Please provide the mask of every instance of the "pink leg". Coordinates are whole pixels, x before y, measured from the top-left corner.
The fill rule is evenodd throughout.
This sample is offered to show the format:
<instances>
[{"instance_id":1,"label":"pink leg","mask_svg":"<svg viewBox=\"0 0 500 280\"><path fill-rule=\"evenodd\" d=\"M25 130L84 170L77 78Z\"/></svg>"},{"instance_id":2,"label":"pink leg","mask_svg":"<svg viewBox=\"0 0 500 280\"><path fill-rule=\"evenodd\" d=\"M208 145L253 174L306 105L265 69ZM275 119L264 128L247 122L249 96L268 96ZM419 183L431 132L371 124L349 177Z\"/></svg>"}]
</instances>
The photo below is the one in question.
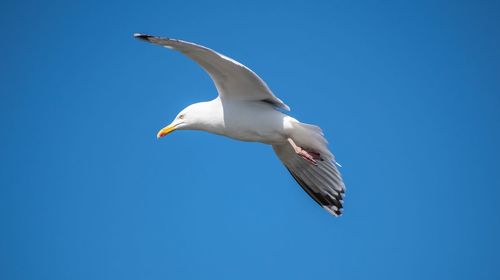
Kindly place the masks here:
<instances>
[{"instance_id":1,"label":"pink leg","mask_svg":"<svg viewBox=\"0 0 500 280\"><path fill-rule=\"evenodd\" d=\"M323 160L320 155L320 154L316 152L308 151L296 145L292 139L290 138L288 138L288 142L290 143L297 155L301 156L301 157L309 162L314 165L317 165L317 161L315 160Z\"/></svg>"}]
</instances>

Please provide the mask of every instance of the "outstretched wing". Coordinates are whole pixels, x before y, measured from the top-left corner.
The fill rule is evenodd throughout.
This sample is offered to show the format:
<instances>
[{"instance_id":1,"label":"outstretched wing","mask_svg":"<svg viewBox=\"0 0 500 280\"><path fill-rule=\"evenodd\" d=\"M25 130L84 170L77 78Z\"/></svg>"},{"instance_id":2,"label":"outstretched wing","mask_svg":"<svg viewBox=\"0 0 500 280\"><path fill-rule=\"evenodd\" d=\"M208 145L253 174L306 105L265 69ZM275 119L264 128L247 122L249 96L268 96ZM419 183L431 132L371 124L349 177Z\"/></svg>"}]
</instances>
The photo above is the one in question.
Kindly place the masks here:
<instances>
[{"instance_id":1,"label":"outstretched wing","mask_svg":"<svg viewBox=\"0 0 500 280\"><path fill-rule=\"evenodd\" d=\"M282 145L274 145L273 148L279 158L297 182L317 203L334 216L340 216L342 213L344 193L345 193L345 186L335 163L331 160L318 161L316 165L311 164L296 154L291 145L284 144Z\"/></svg>"},{"instance_id":2,"label":"outstretched wing","mask_svg":"<svg viewBox=\"0 0 500 280\"><path fill-rule=\"evenodd\" d=\"M226 100L251 100L267 102L276 107L289 111L290 109L287 105L273 94L267 85L260 77L247 67L232 59L203 46L180 40L152 36L140 34L133 34L136 38L179 51L199 64L210 76L214 82L221 99Z\"/></svg>"}]
</instances>

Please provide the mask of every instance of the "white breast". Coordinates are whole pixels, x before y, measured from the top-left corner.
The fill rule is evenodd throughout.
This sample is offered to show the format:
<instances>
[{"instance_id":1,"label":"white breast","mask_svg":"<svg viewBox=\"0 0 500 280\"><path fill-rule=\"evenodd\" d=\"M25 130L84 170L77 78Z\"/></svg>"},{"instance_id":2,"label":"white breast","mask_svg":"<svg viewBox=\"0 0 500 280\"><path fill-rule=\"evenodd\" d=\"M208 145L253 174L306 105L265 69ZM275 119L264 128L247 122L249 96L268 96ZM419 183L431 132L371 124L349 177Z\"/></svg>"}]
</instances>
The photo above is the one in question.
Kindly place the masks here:
<instances>
[{"instance_id":1,"label":"white breast","mask_svg":"<svg viewBox=\"0 0 500 280\"><path fill-rule=\"evenodd\" d=\"M288 116L278 111L268 104L263 102L255 101L240 101L238 102L223 102L222 104L224 129L222 133L217 133L228 137L243 141L258 142L269 144L283 143L287 137L286 129Z\"/></svg>"}]
</instances>

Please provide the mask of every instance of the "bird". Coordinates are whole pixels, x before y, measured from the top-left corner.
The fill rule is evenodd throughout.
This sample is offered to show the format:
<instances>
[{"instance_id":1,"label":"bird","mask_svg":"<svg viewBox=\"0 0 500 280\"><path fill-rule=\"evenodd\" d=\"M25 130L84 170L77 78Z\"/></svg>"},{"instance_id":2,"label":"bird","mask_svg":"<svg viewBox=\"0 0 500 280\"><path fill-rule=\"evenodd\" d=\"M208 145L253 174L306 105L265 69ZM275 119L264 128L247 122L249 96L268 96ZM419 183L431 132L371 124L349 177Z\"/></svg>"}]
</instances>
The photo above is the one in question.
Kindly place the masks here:
<instances>
[{"instance_id":1,"label":"bird","mask_svg":"<svg viewBox=\"0 0 500 280\"><path fill-rule=\"evenodd\" d=\"M192 60L204 69L214 82L218 95L214 100L191 104L179 112L172 122L157 132L158 139L178 130L200 130L246 142L260 142L271 146L279 159L302 189L323 208L334 216L340 216L343 212L343 203L345 192L345 185L337 167L340 166L327 146L328 143L321 128L315 125L303 123L287 114L290 109L282 100L275 96L264 80L249 68L235 60L204 46L186 41L181 40L135 33L134 37L144 41L178 51Z\"/></svg>"}]
</instances>

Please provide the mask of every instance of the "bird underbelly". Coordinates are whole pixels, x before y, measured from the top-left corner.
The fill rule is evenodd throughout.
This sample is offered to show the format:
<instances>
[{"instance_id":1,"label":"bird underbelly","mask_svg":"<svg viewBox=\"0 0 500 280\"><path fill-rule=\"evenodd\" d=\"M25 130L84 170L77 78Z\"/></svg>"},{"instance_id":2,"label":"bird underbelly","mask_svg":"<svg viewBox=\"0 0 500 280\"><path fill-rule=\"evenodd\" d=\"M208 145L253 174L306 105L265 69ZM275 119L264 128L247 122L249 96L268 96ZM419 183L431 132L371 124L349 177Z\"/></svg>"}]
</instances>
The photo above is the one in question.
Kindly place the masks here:
<instances>
[{"instance_id":1,"label":"bird underbelly","mask_svg":"<svg viewBox=\"0 0 500 280\"><path fill-rule=\"evenodd\" d=\"M235 102L231 103L225 102L223 108L223 122L220 128L223 135L237 140L249 142L260 142L268 144L274 144L283 143L287 139L284 127L284 120L287 116L271 107L270 105L262 102Z\"/></svg>"},{"instance_id":2,"label":"bird underbelly","mask_svg":"<svg viewBox=\"0 0 500 280\"><path fill-rule=\"evenodd\" d=\"M269 130L270 131L258 131L250 129L239 128L239 129L227 131L223 134L226 136L240 141L251 142L260 142L271 145L281 143L286 141L286 137L281 133L282 132Z\"/></svg>"}]
</instances>

